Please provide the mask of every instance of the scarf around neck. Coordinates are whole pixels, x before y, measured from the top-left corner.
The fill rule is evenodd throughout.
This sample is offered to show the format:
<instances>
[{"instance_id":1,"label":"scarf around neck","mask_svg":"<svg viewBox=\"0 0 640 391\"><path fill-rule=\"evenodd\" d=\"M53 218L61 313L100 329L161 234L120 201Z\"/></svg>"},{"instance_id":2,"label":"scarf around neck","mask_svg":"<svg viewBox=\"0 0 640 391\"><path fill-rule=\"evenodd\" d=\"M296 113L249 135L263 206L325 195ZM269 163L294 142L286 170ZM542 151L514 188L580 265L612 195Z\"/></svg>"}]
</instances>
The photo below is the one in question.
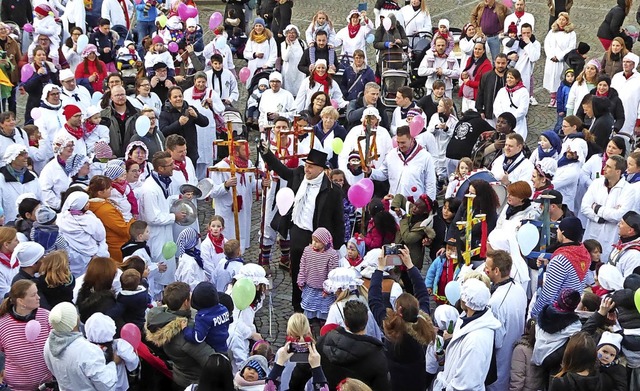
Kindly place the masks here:
<instances>
[{"instance_id":1,"label":"scarf around neck","mask_svg":"<svg viewBox=\"0 0 640 391\"><path fill-rule=\"evenodd\" d=\"M505 88L509 94L513 94L516 91L522 88L524 88L524 85L522 81L520 81L513 87L509 87L506 83L504 88Z\"/></svg>"},{"instance_id":2,"label":"scarf around neck","mask_svg":"<svg viewBox=\"0 0 640 391\"><path fill-rule=\"evenodd\" d=\"M75 128L71 126L67 123L65 123L64 126L68 133L78 140L80 140L83 136L83 132L84 134L82 127Z\"/></svg>"},{"instance_id":3,"label":"scarf around neck","mask_svg":"<svg viewBox=\"0 0 640 391\"><path fill-rule=\"evenodd\" d=\"M633 174L627 174L626 179L628 183L633 183L640 182L640 172Z\"/></svg>"},{"instance_id":4,"label":"scarf around neck","mask_svg":"<svg viewBox=\"0 0 640 391\"><path fill-rule=\"evenodd\" d=\"M328 78L328 73L326 73L322 76L319 75L315 72L313 72L313 80L317 83L321 84L323 87L323 91L327 94L329 94L329 88L330 86Z\"/></svg>"},{"instance_id":5,"label":"scarf around neck","mask_svg":"<svg viewBox=\"0 0 640 391\"><path fill-rule=\"evenodd\" d=\"M208 236L213 245L215 253L220 254L224 252L224 238L223 234L220 234L218 238L214 237L210 232L208 232Z\"/></svg>"},{"instance_id":6,"label":"scarf around neck","mask_svg":"<svg viewBox=\"0 0 640 391\"><path fill-rule=\"evenodd\" d=\"M2 252L0 252L0 264L10 269L14 269L18 267L19 263L17 262L16 261L14 265L11 265L11 254L7 254Z\"/></svg>"},{"instance_id":7,"label":"scarf around neck","mask_svg":"<svg viewBox=\"0 0 640 391\"><path fill-rule=\"evenodd\" d=\"M186 160L184 161L175 161L174 159L174 170L180 171L183 175L184 176L186 181L188 182L189 178L189 176L186 167Z\"/></svg>"},{"instance_id":8,"label":"scarf around neck","mask_svg":"<svg viewBox=\"0 0 640 391\"><path fill-rule=\"evenodd\" d=\"M513 156L509 158L505 156L504 162L503 163L503 167L502 167L504 172L509 173L514 170L521 161L525 159L523 151L520 151L520 152Z\"/></svg>"},{"instance_id":9,"label":"scarf around neck","mask_svg":"<svg viewBox=\"0 0 640 391\"><path fill-rule=\"evenodd\" d=\"M351 39L355 38L359 31L361 26L360 23L353 25L349 21L348 30L349 36Z\"/></svg>"},{"instance_id":10,"label":"scarf around neck","mask_svg":"<svg viewBox=\"0 0 640 391\"><path fill-rule=\"evenodd\" d=\"M257 34L254 30L252 35L251 33L251 37L255 43L260 44L266 41L267 39L267 35L263 30L263 33L261 34Z\"/></svg>"},{"instance_id":11,"label":"scarf around neck","mask_svg":"<svg viewBox=\"0 0 640 391\"><path fill-rule=\"evenodd\" d=\"M192 94L192 98L195 100L202 100L205 96L207 91L206 88L202 90L198 90L194 85L194 88Z\"/></svg>"}]
</instances>

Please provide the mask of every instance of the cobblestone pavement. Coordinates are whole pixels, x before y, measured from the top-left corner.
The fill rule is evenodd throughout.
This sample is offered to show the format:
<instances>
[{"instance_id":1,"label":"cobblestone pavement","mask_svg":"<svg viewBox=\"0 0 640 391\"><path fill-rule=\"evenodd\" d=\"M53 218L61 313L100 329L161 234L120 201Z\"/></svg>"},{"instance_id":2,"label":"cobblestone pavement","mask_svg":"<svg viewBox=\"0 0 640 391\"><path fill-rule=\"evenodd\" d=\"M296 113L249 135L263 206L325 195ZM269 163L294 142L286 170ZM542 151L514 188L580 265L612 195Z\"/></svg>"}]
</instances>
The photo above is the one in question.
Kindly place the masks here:
<instances>
[{"instance_id":1,"label":"cobblestone pavement","mask_svg":"<svg viewBox=\"0 0 640 391\"><path fill-rule=\"evenodd\" d=\"M273 282L271 293L264 306L256 315L256 326L263 337L279 346L283 344L286 332L287 319L292 314L291 299L291 278L276 265L280 252L274 251L272 264ZM595 35L598 27L609 9L615 5L615 0L604 2L592 0L581 0L574 4L571 14L571 18L576 27L578 41L587 42L591 47L590 58L594 57L601 58L603 50ZM305 0L294 0L292 23L296 24L304 32L314 13L321 8L327 11L338 29L346 25L346 16L349 10L357 7L358 0L343 1L335 0L327 0L320 2ZM556 116L555 109L546 108L550 95L541 87L544 64L544 57L537 62L534 73L536 89L535 96L540 105L530 108L528 117L529 131L528 145L534 146L539 134L544 130L551 128L555 124ZM461 28L468 20L471 12L477 1L428 1L433 24L436 25L439 19L446 18L450 20L452 26ZM548 24L548 13L545 1L536 0L527 2L527 11L533 13L536 18L535 34L542 47ZM253 245L244 254L246 261L257 262L259 249L260 203L254 199L251 237ZM209 203L199 202L199 216L203 233L206 229L206 223L214 213ZM209 16L214 11L224 11L224 4L201 5L201 19L205 27ZM635 14L635 7L624 25L635 24L631 17ZM25 100L23 96L20 100L22 109L18 118L22 118ZM375 1L369 0L368 4L371 15ZM269 300L273 303L271 321L269 315ZM241 101L246 101L246 91L242 91ZM211 39L211 34L207 33L205 37L207 41ZM252 148L252 155L255 160L255 148ZM245 65L237 62L236 66L241 67ZM252 135L251 140L256 138Z\"/></svg>"}]
</instances>

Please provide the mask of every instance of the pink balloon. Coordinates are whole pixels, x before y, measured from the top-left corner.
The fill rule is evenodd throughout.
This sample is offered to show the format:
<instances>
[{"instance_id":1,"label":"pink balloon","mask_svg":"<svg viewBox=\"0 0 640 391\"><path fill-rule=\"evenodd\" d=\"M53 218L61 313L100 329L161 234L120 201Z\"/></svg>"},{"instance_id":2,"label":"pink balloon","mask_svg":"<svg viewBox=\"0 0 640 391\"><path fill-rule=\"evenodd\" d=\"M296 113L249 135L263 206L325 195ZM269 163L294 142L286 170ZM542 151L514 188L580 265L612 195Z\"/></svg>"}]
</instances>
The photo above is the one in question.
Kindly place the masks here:
<instances>
[{"instance_id":1,"label":"pink balloon","mask_svg":"<svg viewBox=\"0 0 640 391\"><path fill-rule=\"evenodd\" d=\"M385 17L382 22L383 28L387 31L389 31L391 27L392 24L390 19L389 17Z\"/></svg>"},{"instance_id":2,"label":"pink balloon","mask_svg":"<svg viewBox=\"0 0 640 391\"><path fill-rule=\"evenodd\" d=\"M366 206L370 202L373 195L374 186L372 181L367 178L363 178L354 185L349 188L348 194L348 198L352 205L357 208L361 208Z\"/></svg>"},{"instance_id":3,"label":"pink balloon","mask_svg":"<svg viewBox=\"0 0 640 391\"><path fill-rule=\"evenodd\" d=\"M503 4L508 8L511 9L513 5L513 4L512 0L503 0Z\"/></svg>"},{"instance_id":4,"label":"pink balloon","mask_svg":"<svg viewBox=\"0 0 640 391\"><path fill-rule=\"evenodd\" d=\"M23 30L29 33L32 33L34 30L34 28L32 24L31 23L27 23L23 26Z\"/></svg>"},{"instance_id":5,"label":"pink balloon","mask_svg":"<svg viewBox=\"0 0 640 391\"><path fill-rule=\"evenodd\" d=\"M333 108L338 109L339 107L338 103L335 99L331 99L331 101L330 101Z\"/></svg>"},{"instance_id":6,"label":"pink balloon","mask_svg":"<svg viewBox=\"0 0 640 391\"><path fill-rule=\"evenodd\" d=\"M183 22L187 20L189 17L187 13L187 6L186 4L181 2L178 6L177 11L178 11L178 15Z\"/></svg>"},{"instance_id":7,"label":"pink balloon","mask_svg":"<svg viewBox=\"0 0 640 391\"><path fill-rule=\"evenodd\" d=\"M198 13L198 11L196 7L188 5L185 11L185 14L187 18L193 18L197 17Z\"/></svg>"},{"instance_id":8,"label":"pink balloon","mask_svg":"<svg viewBox=\"0 0 640 391\"><path fill-rule=\"evenodd\" d=\"M34 121L40 118L41 116L41 112L40 108L36 107L37 108L33 108L30 113L32 118Z\"/></svg>"},{"instance_id":9,"label":"pink balloon","mask_svg":"<svg viewBox=\"0 0 640 391\"><path fill-rule=\"evenodd\" d=\"M37 320L33 319L28 322L27 323L25 329L25 336L28 342L34 342L38 337L41 331L41 326L40 324Z\"/></svg>"},{"instance_id":10,"label":"pink balloon","mask_svg":"<svg viewBox=\"0 0 640 391\"><path fill-rule=\"evenodd\" d=\"M247 67L243 67L239 72L238 77L239 75L239 80L244 84L247 82L251 73L250 69Z\"/></svg>"},{"instance_id":11,"label":"pink balloon","mask_svg":"<svg viewBox=\"0 0 640 391\"><path fill-rule=\"evenodd\" d=\"M424 128L425 124L424 118L420 115L416 115L418 116L413 117L410 124L409 125L410 129L410 133L412 137L416 137L417 135L421 133Z\"/></svg>"},{"instance_id":12,"label":"pink balloon","mask_svg":"<svg viewBox=\"0 0 640 391\"><path fill-rule=\"evenodd\" d=\"M211 30L215 30L222 22L223 18L221 13L219 12L214 12L211 16L209 22L209 27Z\"/></svg>"},{"instance_id":13,"label":"pink balloon","mask_svg":"<svg viewBox=\"0 0 640 391\"><path fill-rule=\"evenodd\" d=\"M21 68L21 82L25 82L31 78L35 71L34 70L33 66L29 64L26 65Z\"/></svg>"},{"instance_id":14,"label":"pink balloon","mask_svg":"<svg viewBox=\"0 0 640 391\"><path fill-rule=\"evenodd\" d=\"M171 42L168 44L168 48L169 52L174 53L176 53L177 52L179 48L177 43L175 42Z\"/></svg>"},{"instance_id":15,"label":"pink balloon","mask_svg":"<svg viewBox=\"0 0 640 391\"><path fill-rule=\"evenodd\" d=\"M295 199L295 195L292 189L287 187L285 187L280 189L276 195L276 205L281 216L283 216L287 214L293 204Z\"/></svg>"},{"instance_id":16,"label":"pink balloon","mask_svg":"<svg viewBox=\"0 0 640 391\"><path fill-rule=\"evenodd\" d=\"M397 148L398 144L397 143L397 136L393 136L392 140L392 144L393 148Z\"/></svg>"},{"instance_id":17,"label":"pink balloon","mask_svg":"<svg viewBox=\"0 0 640 391\"><path fill-rule=\"evenodd\" d=\"M140 330L135 324L131 323L126 323L122 328L120 334L121 338L129 343L135 350L141 342L141 335Z\"/></svg>"},{"instance_id":18,"label":"pink balloon","mask_svg":"<svg viewBox=\"0 0 640 391\"><path fill-rule=\"evenodd\" d=\"M134 0L135 4L138 5L142 3L142 0Z\"/></svg>"}]
</instances>

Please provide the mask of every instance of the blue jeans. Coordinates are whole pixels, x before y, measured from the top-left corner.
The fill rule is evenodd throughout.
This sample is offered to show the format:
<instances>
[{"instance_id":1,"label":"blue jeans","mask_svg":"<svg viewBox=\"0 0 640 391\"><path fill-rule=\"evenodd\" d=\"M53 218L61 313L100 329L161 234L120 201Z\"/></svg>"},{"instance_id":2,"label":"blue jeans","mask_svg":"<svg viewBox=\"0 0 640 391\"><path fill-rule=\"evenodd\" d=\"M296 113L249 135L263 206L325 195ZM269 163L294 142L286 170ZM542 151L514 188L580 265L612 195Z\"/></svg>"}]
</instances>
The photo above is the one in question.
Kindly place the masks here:
<instances>
[{"instance_id":1,"label":"blue jeans","mask_svg":"<svg viewBox=\"0 0 640 391\"><path fill-rule=\"evenodd\" d=\"M143 38L146 36L151 36L156 29L155 22L153 21L137 21L136 26L137 37L138 41L137 43L139 47L141 47Z\"/></svg>"},{"instance_id":2,"label":"blue jeans","mask_svg":"<svg viewBox=\"0 0 640 391\"><path fill-rule=\"evenodd\" d=\"M495 36L487 38L487 44L489 48L491 55L492 61L495 61L496 56L500 53L501 53L500 46L501 44L500 39L498 35L495 35Z\"/></svg>"}]
</instances>

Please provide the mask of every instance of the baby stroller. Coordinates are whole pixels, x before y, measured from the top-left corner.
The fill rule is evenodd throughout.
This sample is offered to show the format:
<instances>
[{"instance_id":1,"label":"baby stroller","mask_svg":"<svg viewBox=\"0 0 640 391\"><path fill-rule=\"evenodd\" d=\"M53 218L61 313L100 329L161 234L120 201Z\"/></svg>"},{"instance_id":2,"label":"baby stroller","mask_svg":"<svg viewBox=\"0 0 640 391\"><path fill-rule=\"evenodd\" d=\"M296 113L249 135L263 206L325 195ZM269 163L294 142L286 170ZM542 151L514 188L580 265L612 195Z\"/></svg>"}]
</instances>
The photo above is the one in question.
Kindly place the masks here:
<instances>
[{"instance_id":1,"label":"baby stroller","mask_svg":"<svg viewBox=\"0 0 640 391\"><path fill-rule=\"evenodd\" d=\"M424 96L427 77L418 75L418 69L420 64L430 47L432 39L432 31L424 32L421 31L408 38L410 43L408 53L411 71L411 78L410 87L412 87L414 91L414 98L417 100Z\"/></svg>"},{"instance_id":2,"label":"baby stroller","mask_svg":"<svg viewBox=\"0 0 640 391\"><path fill-rule=\"evenodd\" d=\"M411 81L410 72L410 65L409 58L406 52L403 52L401 59L390 58L382 60L381 71L381 87L382 85L381 95L382 103L388 108L395 108L396 104L395 99L397 91L400 87L409 85Z\"/></svg>"},{"instance_id":3,"label":"baby stroller","mask_svg":"<svg viewBox=\"0 0 640 391\"><path fill-rule=\"evenodd\" d=\"M247 128L240 112L236 109L230 106L220 115L215 114L217 138L219 140L228 140L227 127L227 122L231 122L234 133L234 138L240 138L238 139L248 140L248 128ZM213 149L213 156L215 156L215 163L229 156L229 151L227 146L218 146L214 143L212 147Z\"/></svg>"},{"instance_id":4,"label":"baby stroller","mask_svg":"<svg viewBox=\"0 0 640 391\"><path fill-rule=\"evenodd\" d=\"M264 78L268 80L271 73L275 71L275 69L273 68L268 68L264 69L260 68L261 69L257 69L250 82L248 86L247 84L247 89L250 95L258 86L258 82L259 84L260 79Z\"/></svg>"}]
</instances>

